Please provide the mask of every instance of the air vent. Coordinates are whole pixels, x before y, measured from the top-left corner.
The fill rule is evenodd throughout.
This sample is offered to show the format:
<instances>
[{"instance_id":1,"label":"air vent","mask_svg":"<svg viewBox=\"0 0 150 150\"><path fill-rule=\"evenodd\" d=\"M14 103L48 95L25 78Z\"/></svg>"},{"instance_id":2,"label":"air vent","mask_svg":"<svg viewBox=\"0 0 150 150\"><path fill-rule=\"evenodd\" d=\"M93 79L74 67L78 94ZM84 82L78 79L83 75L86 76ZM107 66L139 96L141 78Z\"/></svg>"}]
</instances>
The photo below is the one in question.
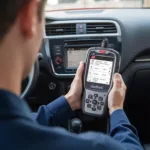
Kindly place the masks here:
<instances>
[{"instance_id":1,"label":"air vent","mask_svg":"<svg viewBox=\"0 0 150 150\"><path fill-rule=\"evenodd\" d=\"M117 29L114 23L87 23L87 34L106 34L113 33L117 33Z\"/></svg>"},{"instance_id":2,"label":"air vent","mask_svg":"<svg viewBox=\"0 0 150 150\"><path fill-rule=\"evenodd\" d=\"M46 34L47 36L62 35L72 35L76 34L76 24L50 24L46 25Z\"/></svg>"}]
</instances>

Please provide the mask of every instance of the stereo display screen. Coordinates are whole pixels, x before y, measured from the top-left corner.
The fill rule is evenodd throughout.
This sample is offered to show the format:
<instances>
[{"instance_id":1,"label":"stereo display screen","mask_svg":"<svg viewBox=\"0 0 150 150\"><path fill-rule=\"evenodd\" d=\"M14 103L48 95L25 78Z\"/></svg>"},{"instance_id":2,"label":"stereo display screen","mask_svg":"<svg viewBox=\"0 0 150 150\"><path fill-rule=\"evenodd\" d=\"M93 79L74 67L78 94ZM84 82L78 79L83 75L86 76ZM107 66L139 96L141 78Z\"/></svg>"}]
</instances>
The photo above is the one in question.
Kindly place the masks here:
<instances>
[{"instance_id":1,"label":"stereo display screen","mask_svg":"<svg viewBox=\"0 0 150 150\"><path fill-rule=\"evenodd\" d=\"M67 53L68 62L67 63L67 68L77 68L79 65L80 61L84 61L86 57L86 55L88 48L80 48L76 47L78 48L68 48Z\"/></svg>"}]
</instances>

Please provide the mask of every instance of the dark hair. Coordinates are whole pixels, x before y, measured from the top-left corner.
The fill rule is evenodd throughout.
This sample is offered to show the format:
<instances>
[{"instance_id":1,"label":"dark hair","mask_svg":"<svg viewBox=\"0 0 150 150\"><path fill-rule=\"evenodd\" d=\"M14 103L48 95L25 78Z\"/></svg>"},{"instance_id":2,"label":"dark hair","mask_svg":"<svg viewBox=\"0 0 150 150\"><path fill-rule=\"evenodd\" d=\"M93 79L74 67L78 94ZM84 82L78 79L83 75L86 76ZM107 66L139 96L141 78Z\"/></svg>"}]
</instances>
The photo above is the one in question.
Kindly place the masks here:
<instances>
[{"instance_id":1,"label":"dark hair","mask_svg":"<svg viewBox=\"0 0 150 150\"><path fill-rule=\"evenodd\" d=\"M9 30L14 23L18 15L20 10L32 1L30 0L0 0L0 43ZM42 17L44 7L46 0L41 0L39 8L37 13L39 17L40 20Z\"/></svg>"}]
</instances>

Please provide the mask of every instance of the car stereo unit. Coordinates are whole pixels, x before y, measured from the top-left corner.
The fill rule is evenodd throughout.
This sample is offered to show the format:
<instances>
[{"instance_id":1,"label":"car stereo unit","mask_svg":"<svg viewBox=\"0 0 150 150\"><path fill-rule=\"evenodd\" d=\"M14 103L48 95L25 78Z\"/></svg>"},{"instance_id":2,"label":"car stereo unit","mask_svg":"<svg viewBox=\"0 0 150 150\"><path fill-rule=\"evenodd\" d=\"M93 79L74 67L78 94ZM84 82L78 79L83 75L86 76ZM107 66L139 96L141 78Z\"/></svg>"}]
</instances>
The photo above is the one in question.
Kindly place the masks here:
<instances>
[{"instance_id":1,"label":"car stereo unit","mask_svg":"<svg viewBox=\"0 0 150 150\"><path fill-rule=\"evenodd\" d=\"M110 41L109 42L108 48L117 49L115 50L120 51L121 45L120 41L119 43L117 37L109 37L99 38L89 37L87 38L82 38L64 39L49 39L49 47L51 60L51 64L53 75L57 76L58 77L63 77L74 76L79 65L80 61L84 61L88 49L92 47L100 47L102 42L104 38L106 38Z\"/></svg>"}]
</instances>

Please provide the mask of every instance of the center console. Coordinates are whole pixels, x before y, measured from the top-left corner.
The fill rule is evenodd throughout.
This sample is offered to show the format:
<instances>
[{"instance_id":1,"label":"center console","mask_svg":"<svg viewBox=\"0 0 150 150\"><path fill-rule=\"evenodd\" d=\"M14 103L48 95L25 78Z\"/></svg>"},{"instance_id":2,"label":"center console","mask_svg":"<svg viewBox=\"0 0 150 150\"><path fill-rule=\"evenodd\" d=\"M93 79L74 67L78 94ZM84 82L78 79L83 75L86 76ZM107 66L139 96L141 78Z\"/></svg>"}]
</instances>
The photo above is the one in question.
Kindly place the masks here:
<instances>
[{"instance_id":1,"label":"center console","mask_svg":"<svg viewBox=\"0 0 150 150\"><path fill-rule=\"evenodd\" d=\"M103 20L99 21L98 20L94 21L88 21L83 20L85 21L70 21L65 22L65 21L60 22L58 21L46 24L49 28L46 28L45 36L44 41L45 45L46 53L49 59L50 66L52 71L52 74L57 77L73 77L75 74L78 66L80 62L85 60L86 53L89 48L94 47L100 47L102 42L105 37L109 40L109 44L108 47L116 50L121 53L121 32L120 27L118 23L113 21L101 21ZM75 27L75 31L73 35L69 32L68 31L73 31L73 27ZM51 35L48 35L48 30L49 32L50 28L54 30L51 30ZM54 31L58 31L58 35L53 35ZM114 26L116 30L110 30L114 28ZM106 31L104 30L108 31L103 33L102 31ZM53 29L57 27L55 30ZM66 31L68 34L67 36ZM90 22L90 27L89 25Z\"/></svg>"}]
</instances>

